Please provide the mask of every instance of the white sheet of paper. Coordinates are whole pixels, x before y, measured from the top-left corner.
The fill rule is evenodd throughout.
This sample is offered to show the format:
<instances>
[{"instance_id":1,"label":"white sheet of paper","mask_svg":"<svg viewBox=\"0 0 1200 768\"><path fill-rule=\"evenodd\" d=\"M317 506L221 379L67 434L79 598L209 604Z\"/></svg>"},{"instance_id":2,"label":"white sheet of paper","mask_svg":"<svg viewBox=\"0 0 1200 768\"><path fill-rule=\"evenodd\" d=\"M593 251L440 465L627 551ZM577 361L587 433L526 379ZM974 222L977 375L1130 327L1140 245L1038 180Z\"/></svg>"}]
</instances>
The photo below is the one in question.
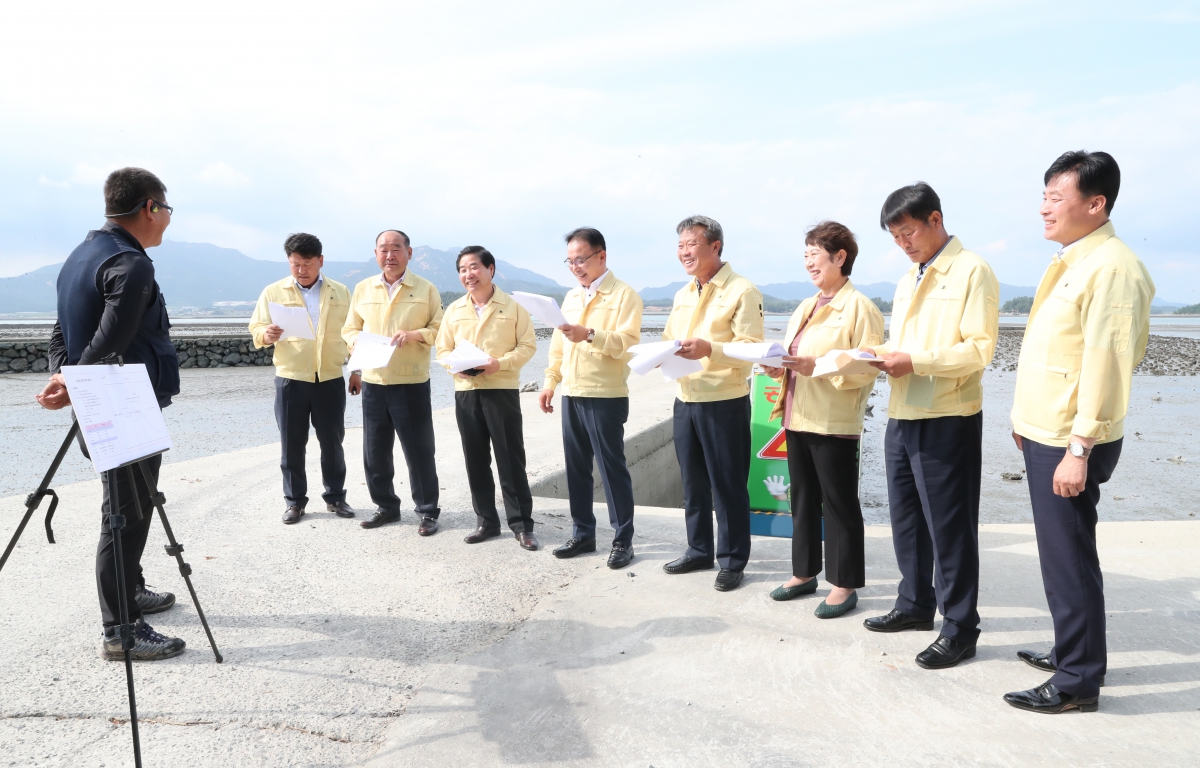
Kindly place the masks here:
<instances>
[{"instance_id":1,"label":"white sheet of paper","mask_svg":"<svg viewBox=\"0 0 1200 768\"><path fill-rule=\"evenodd\" d=\"M123 366L111 365L65 366L61 369L70 397L75 416L78 421L94 467L98 473L168 450L172 447L168 431L144 365L128 364Z\"/></svg>"},{"instance_id":2,"label":"white sheet of paper","mask_svg":"<svg viewBox=\"0 0 1200 768\"><path fill-rule=\"evenodd\" d=\"M777 368L782 367L783 362L782 357L788 353L781 344L774 342L751 343L745 342L727 342L722 349L727 356L753 363Z\"/></svg>"},{"instance_id":3,"label":"white sheet of paper","mask_svg":"<svg viewBox=\"0 0 1200 768\"><path fill-rule=\"evenodd\" d=\"M700 371L704 368L700 360L691 360L673 355L669 355L661 364L659 369L663 375L664 379L672 381Z\"/></svg>"},{"instance_id":4,"label":"white sheet of paper","mask_svg":"<svg viewBox=\"0 0 1200 768\"><path fill-rule=\"evenodd\" d=\"M281 339L296 338L315 340L310 317L306 307L290 307L274 302L269 302L269 308L272 324L283 328Z\"/></svg>"},{"instance_id":5,"label":"white sheet of paper","mask_svg":"<svg viewBox=\"0 0 1200 768\"><path fill-rule=\"evenodd\" d=\"M481 367L488 363L489 356L476 346L468 342L458 342L452 351L438 362L444 366L450 373L455 374L469 369Z\"/></svg>"},{"instance_id":6,"label":"white sheet of paper","mask_svg":"<svg viewBox=\"0 0 1200 768\"><path fill-rule=\"evenodd\" d=\"M676 340L639 344L631 346L628 351L635 356L628 363L631 370L640 375L644 375L660 365L680 347L680 342Z\"/></svg>"},{"instance_id":7,"label":"white sheet of paper","mask_svg":"<svg viewBox=\"0 0 1200 768\"><path fill-rule=\"evenodd\" d=\"M536 319L548 326L556 328L569 322L560 309L556 301L551 297L518 291L513 291L511 295L516 302L523 307Z\"/></svg>"},{"instance_id":8,"label":"white sheet of paper","mask_svg":"<svg viewBox=\"0 0 1200 768\"><path fill-rule=\"evenodd\" d=\"M355 342L355 346L348 363L348 371L359 371L386 367L396 349L391 343L391 337L364 332L360 332Z\"/></svg>"},{"instance_id":9,"label":"white sheet of paper","mask_svg":"<svg viewBox=\"0 0 1200 768\"><path fill-rule=\"evenodd\" d=\"M812 377L816 378L835 375L850 375L879 372L866 361L879 359L872 354L855 349L850 350L832 350L825 355L817 358Z\"/></svg>"}]
</instances>

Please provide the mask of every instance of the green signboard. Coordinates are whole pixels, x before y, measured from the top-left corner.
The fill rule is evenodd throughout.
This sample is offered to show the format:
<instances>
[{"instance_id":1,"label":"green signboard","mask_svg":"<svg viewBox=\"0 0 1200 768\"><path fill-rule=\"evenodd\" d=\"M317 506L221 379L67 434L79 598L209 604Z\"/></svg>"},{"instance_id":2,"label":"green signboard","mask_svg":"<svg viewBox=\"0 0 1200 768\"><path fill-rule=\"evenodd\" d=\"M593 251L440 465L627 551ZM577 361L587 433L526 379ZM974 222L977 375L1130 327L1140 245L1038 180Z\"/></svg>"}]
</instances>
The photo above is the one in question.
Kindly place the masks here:
<instances>
[{"instance_id":1,"label":"green signboard","mask_svg":"<svg viewBox=\"0 0 1200 768\"><path fill-rule=\"evenodd\" d=\"M752 374L752 393L751 434L752 456L748 484L751 512L751 534L785 537L792 537L792 522L789 497L790 481L787 460L785 433L780 419L769 421L771 410L782 395L781 384L764 373Z\"/></svg>"}]
</instances>

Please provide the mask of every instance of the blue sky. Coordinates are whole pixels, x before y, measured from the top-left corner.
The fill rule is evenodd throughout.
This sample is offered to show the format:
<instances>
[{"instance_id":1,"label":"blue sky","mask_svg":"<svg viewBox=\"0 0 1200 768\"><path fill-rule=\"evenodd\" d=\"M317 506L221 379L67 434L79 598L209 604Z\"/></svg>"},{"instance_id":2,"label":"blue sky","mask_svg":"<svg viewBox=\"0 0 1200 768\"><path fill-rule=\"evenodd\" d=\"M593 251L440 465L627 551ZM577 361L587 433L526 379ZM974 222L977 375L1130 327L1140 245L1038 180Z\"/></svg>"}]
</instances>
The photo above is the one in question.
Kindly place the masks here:
<instances>
[{"instance_id":1,"label":"blue sky","mask_svg":"<svg viewBox=\"0 0 1200 768\"><path fill-rule=\"evenodd\" d=\"M1193 3L878 2L442 3L335 4L159 3L8 3L0 13L0 174L0 276L59 261L101 217L100 185L109 169L135 163L160 173L178 210L168 238L233 246L256 258L281 259L285 234L303 229L321 236L331 259L366 258L380 228L403 227L417 243L446 248L480 242L502 258L565 281L561 235L577 225L598 226L608 238L612 268L639 288L680 279L673 226L688 213L710 214L725 225L728 261L760 283L802 279L803 229L824 218L837 218L858 233L862 252L854 275L861 283L896 279L908 262L877 227L878 208L890 190L922 178L940 191L949 229L990 261L1006 284L1035 285L1053 248L1041 239L1038 211L1043 169L1064 149L1106 149L1119 159L1125 180L1113 215L1118 232L1148 262L1164 301L1200 302L1200 251L1192 235L1200 178L1200 14Z\"/></svg>"}]
</instances>

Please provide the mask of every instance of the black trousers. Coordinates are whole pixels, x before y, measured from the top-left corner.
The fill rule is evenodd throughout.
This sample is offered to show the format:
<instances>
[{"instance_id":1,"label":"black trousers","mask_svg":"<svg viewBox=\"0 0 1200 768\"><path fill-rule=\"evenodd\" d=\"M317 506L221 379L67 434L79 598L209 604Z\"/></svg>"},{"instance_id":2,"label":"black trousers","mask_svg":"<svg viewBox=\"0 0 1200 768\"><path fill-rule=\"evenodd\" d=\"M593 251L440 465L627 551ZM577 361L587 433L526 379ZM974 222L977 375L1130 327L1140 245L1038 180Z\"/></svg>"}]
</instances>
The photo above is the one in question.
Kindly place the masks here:
<instances>
[{"instance_id":1,"label":"black trousers","mask_svg":"<svg viewBox=\"0 0 1200 768\"><path fill-rule=\"evenodd\" d=\"M346 397L345 380L341 377L321 382L300 381L276 376L275 414L281 437L281 466L286 503L304 509L308 501L305 458L310 422L315 431L321 450L321 465L324 490L322 497L327 504L346 500L345 484L346 470L343 448Z\"/></svg>"},{"instance_id":2,"label":"black trousers","mask_svg":"<svg viewBox=\"0 0 1200 768\"><path fill-rule=\"evenodd\" d=\"M1079 496L1068 498L1053 494L1053 475L1064 454L1064 448L1044 445L1023 437L1022 442L1045 592L1055 631L1055 642L1051 658L1058 668L1050 680L1059 689L1076 696L1087 697L1099 695L1099 678L1107 673L1106 622L1102 575L1096 545L1097 504L1100 498L1100 486L1109 480L1117 464L1122 448L1122 440L1095 446L1088 459L1085 489Z\"/></svg>"},{"instance_id":3,"label":"black trousers","mask_svg":"<svg viewBox=\"0 0 1200 768\"><path fill-rule=\"evenodd\" d=\"M121 514L125 517L126 523L120 534L125 575L125 595L131 623L143 616L134 599L136 588L145 583L140 562L146 543L154 513L150 492L137 465L117 469L117 494ZM110 504L108 473L102 473L102 527L96 555L96 578L104 627L114 627L120 625L120 616L115 541L109 526ZM143 461L157 487L162 458L160 454ZM138 518L135 491L142 517ZM132 471L134 482L129 483L129 471Z\"/></svg>"},{"instance_id":4,"label":"black trousers","mask_svg":"<svg viewBox=\"0 0 1200 768\"><path fill-rule=\"evenodd\" d=\"M495 485L491 470L492 449L494 446L496 463L509 528L515 533L533 532L532 499L526 472L526 459L523 441L523 422L518 389L482 389L455 392L456 414L474 508L479 526L495 531L501 527L495 501Z\"/></svg>"},{"instance_id":5,"label":"black trousers","mask_svg":"<svg viewBox=\"0 0 1200 768\"><path fill-rule=\"evenodd\" d=\"M364 382L362 386L363 430L363 449L366 480L372 501L380 509L391 512L400 512L400 501L394 490L394 471L393 450L395 437L399 438L408 471L413 503L419 516L437 518L440 513L439 501L440 495L435 458L435 438L432 416L430 382L414 384L379 385Z\"/></svg>"},{"instance_id":6,"label":"black trousers","mask_svg":"<svg viewBox=\"0 0 1200 768\"><path fill-rule=\"evenodd\" d=\"M982 452L982 412L969 416L954 416L915 420L890 419L885 433L885 458L894 548L902 577L895 608L920 620L931 620L939 610L944 618L941 634L964 643L975 643L979 635L978 594L979 568L978 529Z\"/></svg>"},{"instance_id":7,"label":"black trousers","mask_svg":"<svg viewBox=\"0 0 1200 768\"><path fill-rule=\"evenodd\" d=\"M746 397L710 402L684 402L677 399L674 404L674 444L681 471L688 542L687 556L709 561L715 558L722 569L741 571L746 567L751 550L749 495L747 487L751 456L750 417L750 398ZM716 548L714 553L713 513L715 508L717 524Z\"/></svg>"},{"instance_id":8,"label":"black trousers","mask_svg":"<svg viewBox=\"0 0 1200 768\"><path fill-rule=\"evenodd\" d=\"M825 522L825 563L826 581L835 586L854 590L865 586L864 526L858 491L858 455L859 441L827 435L786 430L787 457L791 486L791 504L793 520L792 551L792 574L797 577L815 577L822 571L822 515Z\"/></svg>"},{"instance_id":9,"label":"black trousers","mask_svg":"<svg viewBox=\"0 0 1200 768\"><path fill-rule=\"evenodd\" d=\"M607 398L563 396L562 401L562 427L569 500L574 526L573 537L584 539L595 538L596 520L593 509L594 484L592 470L593 458L598 466L608 507L610 522L614 530L614 543L628 547L632 542L634 505L633 488L624 453L624 425L628 418L629 402L627 397Z\"/></svg>"}]
</instances>

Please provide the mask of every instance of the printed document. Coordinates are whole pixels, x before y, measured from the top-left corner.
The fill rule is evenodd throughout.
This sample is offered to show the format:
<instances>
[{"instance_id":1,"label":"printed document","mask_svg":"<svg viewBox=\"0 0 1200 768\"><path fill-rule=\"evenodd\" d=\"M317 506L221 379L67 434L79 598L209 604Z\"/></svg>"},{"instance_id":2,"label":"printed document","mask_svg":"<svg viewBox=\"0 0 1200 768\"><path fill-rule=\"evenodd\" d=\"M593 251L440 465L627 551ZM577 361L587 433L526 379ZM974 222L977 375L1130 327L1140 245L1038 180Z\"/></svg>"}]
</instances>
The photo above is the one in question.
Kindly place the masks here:
<instances>
[{"instance_id":1,"label":"printed document","mask_svg":"<svg viewBox=\"0 0 1200 768\"><path fill-rule=\"evenodd\" d=\"M878 360L873 354L856 349L850 350L833 350L816 359L812 377L816 378L837 375L850 375L870 373L879 374L878 370L871 366L868 361Z\"/></svg>"},{"instance_id":2,"label":"printed document","mask_svg":"<svg viewBox=\"0 0 1200 768\"><path fill-rule=\"evenodd\" d=\"M556 328L570 323L561 311L556 301L551 297L518 291L513 291L511 295L516 302L523 307L537 320L548 326Z\"/></svg>"},{"instance_id":3,"label":"printed document","mask_svg":"<svg viewBox=\"0 0 1200 768\"><path fill-rule=\"evenodd\" d=\"M680 342L676 340L634 345L628 349L634 356L628 363L631 370L640 375L644 375L658 366L665 379L673 380L701 371L703 366L700 361L687 359L676 356L675 352L680 348Z\"/></svg>"},{"instance_id":4,"label":"printed document","mask_svg":"<svg viewBox=\"0 0 1200 768\"><path fill-rule=\"evenodd\" d=\"M281 339L297 338L315 340L310 317L306 307L290 307L274 302L269 302L269 309L272 324L278 326L284 330Z\"/></svg>"},{"instance_id":5,"label":"printed document","mask_svg":"<svg viewBox=\"0 0 1200 768\"><path fill-rule=\"evenodd\" d=\"M348 363L348 371L359 371L368 369L385 368L389 363L392 355L396 348L391 342L391 337L365 332L360 332L355 342L355 346Z\"/></svg>"},{"instance_id":6,"label":"printed document","mask_svg":"<svg viewBox=\"0 0 1200 768\"><path fill-rule=\"evenodd\" d=\"M75 415L95 469L99 473L169 450L172 442L144 365L127 364L123 366L111 365L65 366L61 370L65 380Z\"/></svg>"},{"instance_id":7,"label":"printed document","mask_svg":"<svg viewBox=\"0 0 1200 768\"><path fill-rule=\"evenodd\" d=\"M783 357L787 352L780 343L772 342L756 343L736 342L726 342L723 348L724 354L730 357L769 367L779 368L783 366Z\"/></svg>"},{"instance_id":8,"label":"printed document","mask_svg":"<svg viewBox=\"0 0 1200 768\"><path fill-rule=\"evenodd\" d=\"M474 345L468 342L458 342L453 351L437 361L451 373L455 374L467 370L481 367L487 364L489 360L489 355Z\"/></svg>"}]
</instances>

